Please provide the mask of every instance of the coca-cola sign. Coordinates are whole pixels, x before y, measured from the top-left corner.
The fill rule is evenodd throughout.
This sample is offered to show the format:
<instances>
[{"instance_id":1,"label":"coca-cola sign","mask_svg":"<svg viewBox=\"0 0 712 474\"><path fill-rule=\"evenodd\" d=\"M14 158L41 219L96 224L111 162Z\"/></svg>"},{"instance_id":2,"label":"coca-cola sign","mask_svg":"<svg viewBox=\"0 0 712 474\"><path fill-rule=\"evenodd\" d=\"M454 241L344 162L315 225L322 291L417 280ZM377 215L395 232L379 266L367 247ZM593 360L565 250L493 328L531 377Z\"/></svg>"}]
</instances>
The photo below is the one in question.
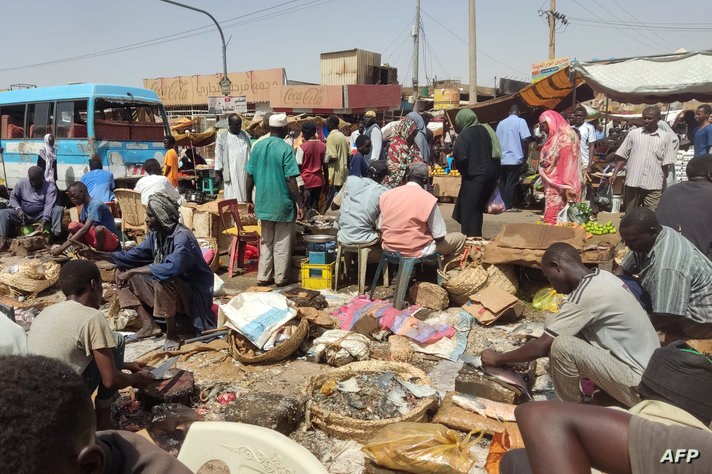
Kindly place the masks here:
<instances>
[{"instance_id":1,"label":"coca-cola sign","mask_svg":"<svg viewBox=\"0 0 712 474\"><path fill-rule=\"evenodd\" d=\"M338 109L343 107L343 86L299 86L275 86L270 89L270 104L273 109L289 108L292 109Z\"/></svg>"}]
</instances>

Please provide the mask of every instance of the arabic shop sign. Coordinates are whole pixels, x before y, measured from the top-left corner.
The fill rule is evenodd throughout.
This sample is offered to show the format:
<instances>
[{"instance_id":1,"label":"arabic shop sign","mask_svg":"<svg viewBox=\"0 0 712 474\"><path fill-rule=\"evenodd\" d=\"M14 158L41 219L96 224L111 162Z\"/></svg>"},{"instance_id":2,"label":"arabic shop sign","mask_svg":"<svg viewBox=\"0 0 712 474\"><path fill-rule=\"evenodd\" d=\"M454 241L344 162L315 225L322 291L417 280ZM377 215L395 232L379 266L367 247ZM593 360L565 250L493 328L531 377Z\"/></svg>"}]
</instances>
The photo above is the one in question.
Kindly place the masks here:
<instances>
[{"instance_id":1,"label":"arabic shop sign","mask_svg":"<svg viewBox=\"0 0 712 474\"><path fill-rule=\"evenodd\" d=\"M208 97L222 95L220 83L223 74L208 75L180 76L175 77L144 79L144 87L155 92L164 105L173 106L203 104L208 103ZM270 100L270 91L272 87L284 85L284 69L272 69L270 70L259 70L246 72L228 73L228 77L231 81L230 96L245 96L247 103L266 102Z\"/></svg>"},{"instance_id":2,"label":"arabic shop sign","mask_svg":"<svg viewBox=\"0 0 712 474\"><path fill-rule=\"evenodd\" d=\"M343 86L308 86L275 86L270 89L270 104L273 109L339 109L343 107Z\"/></svg>"},{"instance_id":3,"label":"arabic shop sign","mask_svg":"<svg viewBox=\"0 0 712 474\"><path fill-rule=\"evenodd\" d=\"M532 64L532 82L534 83L556 72L569 66L570 62L569 57L563 57Z\"/></svg>"},{"instance_id":4,"label":"arabic shop sign","mask_svg":"<svg viewBox=\"0 0 712 474\"><path fill-rule=\"evenodd\" d=\"M219 115L230 113L247 113L247 104L245 96L208 96L208 113Z\"/></svg>"}]
</instances>

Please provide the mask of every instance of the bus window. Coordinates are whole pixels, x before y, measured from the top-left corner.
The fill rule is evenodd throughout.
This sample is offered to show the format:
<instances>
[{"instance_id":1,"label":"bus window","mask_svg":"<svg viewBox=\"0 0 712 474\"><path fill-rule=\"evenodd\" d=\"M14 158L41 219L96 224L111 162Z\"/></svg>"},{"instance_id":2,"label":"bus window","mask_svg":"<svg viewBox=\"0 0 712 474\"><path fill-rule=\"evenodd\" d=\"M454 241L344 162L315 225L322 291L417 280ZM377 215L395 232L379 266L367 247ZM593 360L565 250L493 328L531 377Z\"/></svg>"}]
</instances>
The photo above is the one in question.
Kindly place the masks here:
<instances>
[{"instance_id":1,"label":"bus window","mask_svg":"<svg viewBox=\"0 0 712 474\"><path fill-rule=\"evenodd\" d=\"M76 101L63 101L57 102L56 123L56 138L87 138L87 100L78 100Z\"/></svg>"},{"instance_id":2,"label":"bus window","mask_svg":"<svg viewBox=\"0 0 712 474\"><path fill-rule=\"evenodd\" d=\"M5 105L0 108L0 138L5 139L23 139L24 137L25 110L26 106L25 104L15 104L11 105Z\"/></svg>"},{"instance_id":3,"label":"bus window","mask_svg":"<svg viewBox=\"0 0 712 474\"><path fill-rule=\"evenodd\" d=\"M94 126L96 139L131 141L152 141L161 142L166 134L166 130L161 111L160 104L151 104L134 101L128 102L105 99L97 99L95 103L94 120Z\"/></svg>"},{"instance_id":4,"label":"bus window","mask_svg":"<svg viewBox=\"0 0 712 474\"><path fill-rule=\"evenodd\" d=\"M28 119L27 124L29 128L28 138L37 139L43 139L47 133L52 133L52 115L54 106L54 102L44 102L40 103L28 104L27 115Z\"/></svg>"}]
</instances>

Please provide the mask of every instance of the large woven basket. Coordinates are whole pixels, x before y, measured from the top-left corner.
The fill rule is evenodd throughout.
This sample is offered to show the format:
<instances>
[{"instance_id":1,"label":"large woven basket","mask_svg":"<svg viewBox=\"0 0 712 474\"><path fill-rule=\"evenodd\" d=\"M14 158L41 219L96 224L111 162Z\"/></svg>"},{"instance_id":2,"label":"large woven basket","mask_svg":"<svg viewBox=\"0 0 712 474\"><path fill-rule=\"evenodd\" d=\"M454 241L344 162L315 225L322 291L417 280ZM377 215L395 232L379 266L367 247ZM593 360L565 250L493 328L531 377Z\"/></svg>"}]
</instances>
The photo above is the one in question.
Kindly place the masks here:
<instances>
[{"instance_id":1,"label":"large woven basket","mask_svg":"<svg viewBox=\"0 0 712 474\"><path fill-rule=\"evenodd\" d=\"M206 248L212 248L215 252L213 259L209 263L209 267L212 272L215 273L219 270L219 252L218 243L217 239L210 237L202 237L197 239L201 249Z\"/></svg>"},{"instance_id":2,"label":"large woven basket","mask_svg":"<svg viewBox=\"0 0 712 474\"><path fill-rule=\"evenodd\" d=\"M494 264L487 267L487 285L495 285L507 292L513 295L517 293L519 286L519 281L515 265L501 264Z\"/></svg>"},{"instance_id":3,"label":"large woven basket","mask_svg":"<svg viewBox=\"0 0 712 474\"><path fill-rule=\"evenodd\" d=\"M290 338L268 351L258 355L250 356L240 351L240 343L246 344L250 344L246 338L236 331L231 330L226 337L226 341L229 345L228 350L229 354L235 359L243 363L256 363L277 362L285 359L295 352L299 347L309 331L309 323L306 318L302 318L296 330Z\"/></svg>"},{"instance_id":4,"label":"large woven basket","mask_svg":"<svg viewBox=\"0 0 712 474\"><path fill-rule=\"evenodd\" d=\"M387 419L375 420L362 420L342 415L322 408L313 400L312 395L315 391L331 380L342 381L357 375L370 374L380 372L392 372L398 377L405 380L416 379L415 383L426 385L432 385L431 379L421 370L407 363L392 362L375 360L368 360L348 364L342 367L331 369L312 377L307 381L302 391L302 395L306 398L307 410L307 421L326 433L339 439L355 440L361 443L366 443L385 426L399 422L419 422L425 420L427 411L437 404L437 396L429 397L420 399L418 403L410 412L405 415Z\"/></svg>"},{"instance_id":5,"label":"large woven basket","mask_svg":"<svg viewBox=\"0 0 712 474\"><path fill-rule=\"evenodd\" d=\"M8 288L12 294L22 294L35 295L45 290L55 284L58 280L61 265L54 262L36 262L36 263L13 265L7 266L0 271L0 283Z\"/></svg>"},{"instance_id":6,"label":"large woven basket","mask_svg":"<svg viewBox=\"0 0 712 474\"><path fill-rule=\"evenodd\" d=\"M480 265L482 257L481 252L468 252L463 261L461 270L453 275L454 266L460 263L462 257L457 257L446 264L442 272L439 272L442 278L442 285L448 292L451 302L458 305L462 305L469 301L469 296L475 293L483 287L487 282L488 276L487 271Z\"/></svg>"}]
</instances>

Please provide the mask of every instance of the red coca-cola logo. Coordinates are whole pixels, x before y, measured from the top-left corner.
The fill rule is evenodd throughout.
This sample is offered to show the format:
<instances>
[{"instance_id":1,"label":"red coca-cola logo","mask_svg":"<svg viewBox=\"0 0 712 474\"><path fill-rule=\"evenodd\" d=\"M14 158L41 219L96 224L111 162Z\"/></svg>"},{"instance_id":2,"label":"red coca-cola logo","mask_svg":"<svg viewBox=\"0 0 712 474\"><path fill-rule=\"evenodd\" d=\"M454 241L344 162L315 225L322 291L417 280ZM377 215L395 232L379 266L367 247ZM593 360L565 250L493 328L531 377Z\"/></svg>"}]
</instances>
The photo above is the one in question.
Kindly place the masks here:
<instances>
[{"instance_id":1,"label":"red coca-cola logo","mask_svg":"<svg viewBox=\"0 0 712 474\"><path fill-rule=\"evenodd\" d=\"M306 89L291 87L287 87L282 93L282 100L285 105L301 105L309 107L315 107L322 106L326 98L325 89L317 87L310 87Z\"/></svg>"}]
</instances>

